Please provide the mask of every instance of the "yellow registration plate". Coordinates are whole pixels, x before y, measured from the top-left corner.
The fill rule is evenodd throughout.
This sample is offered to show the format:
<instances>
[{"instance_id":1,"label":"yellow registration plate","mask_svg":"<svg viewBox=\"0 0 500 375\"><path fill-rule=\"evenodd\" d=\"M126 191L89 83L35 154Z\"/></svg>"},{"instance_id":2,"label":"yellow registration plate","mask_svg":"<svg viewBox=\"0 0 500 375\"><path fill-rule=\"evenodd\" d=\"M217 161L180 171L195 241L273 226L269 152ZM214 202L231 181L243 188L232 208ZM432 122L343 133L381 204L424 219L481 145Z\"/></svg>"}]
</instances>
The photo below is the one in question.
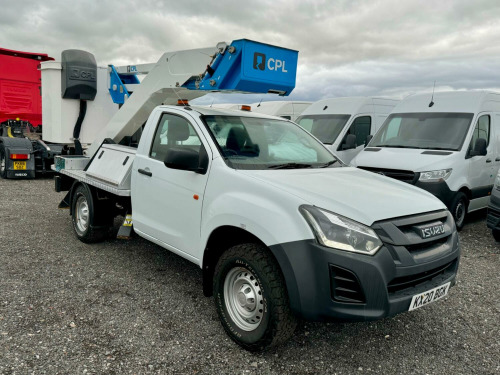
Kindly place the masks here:
<instances>
[{"instance_id":1,"label":"yellow registration plate","mask_svg":"<svg viewBox=\"0 0 500 375\"><path fill-rule=\"evenodd\" d=\"M26 170L26 161L14 161L14 170Z\"/></svg>"}]
</instances>

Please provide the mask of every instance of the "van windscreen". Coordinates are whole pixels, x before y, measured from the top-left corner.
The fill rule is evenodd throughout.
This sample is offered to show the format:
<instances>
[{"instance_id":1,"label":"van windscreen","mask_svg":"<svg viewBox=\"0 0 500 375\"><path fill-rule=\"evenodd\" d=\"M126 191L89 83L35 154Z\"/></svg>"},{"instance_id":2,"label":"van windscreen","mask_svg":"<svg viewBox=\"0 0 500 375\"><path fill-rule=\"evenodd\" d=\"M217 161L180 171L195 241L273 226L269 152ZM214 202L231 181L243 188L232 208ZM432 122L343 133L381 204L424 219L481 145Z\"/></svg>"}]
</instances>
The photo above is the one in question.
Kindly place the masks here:
<instances>
[{"instance_id":1,"label":"van windscreen","mask_svg":"<svg viewBox=\"0 0 500 375\"><path fill-rule=\"evenodd\" d=\"M369 145L375 147L411 148L422 149L445 150L457 151L460 150L466 137L473 115L472 113L401 113L399 114L391 114L386 120Z\"/></svg>"},{"instance_id":2,"label":"van windscreen","mask_svg":"<svg viewBox=\"0 0 500 375\"><path fill-rule=\"evenodd\" d=\"M335 114L328 114L326 115L304 115L299 117L296 122L305 129L311 133L323 143L326 144L333 144L341 132L351 115Z\"/></svg>"}]
</instances>

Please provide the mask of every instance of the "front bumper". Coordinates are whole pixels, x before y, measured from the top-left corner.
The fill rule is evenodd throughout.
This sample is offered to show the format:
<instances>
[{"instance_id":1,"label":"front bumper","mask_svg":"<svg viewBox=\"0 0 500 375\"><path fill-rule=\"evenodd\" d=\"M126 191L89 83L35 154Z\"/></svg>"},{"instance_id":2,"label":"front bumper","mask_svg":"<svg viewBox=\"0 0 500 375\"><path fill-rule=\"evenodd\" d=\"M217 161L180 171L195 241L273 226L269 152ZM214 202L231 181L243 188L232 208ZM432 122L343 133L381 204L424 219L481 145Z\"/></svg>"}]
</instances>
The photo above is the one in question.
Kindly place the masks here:
<instances>
[{"instance_id":1,"label":"front bumper","mask_svg":"<svg viewBox=\"0 0 500 375\"><path fill-rule=\"evenodd\" d=\"M446 181L430 182L425 182L417 181L414 185L431 193L439 199L440 199L449 209L457 192L450 190Z\"/></svg>"},{"instance_id":2,"label":"front bumper","mask_svg":"<svg viewBox=\"0 0 500 375\"><path fill-rule=\"evenodd\" d=\"M448 233L444 240L431 241L428 247L416 245L407 246L413 250L409 252L405 246L400 246L384 241L384 246L373 256L359 254L328 248L320 245L314 240L306 240L270 246L281 267L286 281L292 309L298 315L308 320L328 320L333 319L363 321L379 319L407 311L413 296L448 282L454 285L459 262L460 249L457 231L448 224ZM447 212L448 222L454 224Z\"/></svg>"}]
</instances>

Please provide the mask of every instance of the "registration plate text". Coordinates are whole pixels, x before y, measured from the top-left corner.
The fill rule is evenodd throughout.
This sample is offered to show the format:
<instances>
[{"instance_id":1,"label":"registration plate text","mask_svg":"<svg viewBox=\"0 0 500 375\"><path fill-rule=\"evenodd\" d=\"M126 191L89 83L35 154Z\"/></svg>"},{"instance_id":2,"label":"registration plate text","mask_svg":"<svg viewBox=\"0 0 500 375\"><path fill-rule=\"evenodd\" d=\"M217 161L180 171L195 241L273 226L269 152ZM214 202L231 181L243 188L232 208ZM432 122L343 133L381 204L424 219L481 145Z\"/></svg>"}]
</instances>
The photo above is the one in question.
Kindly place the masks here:
<instances>
[{"instance_id":1,"label":"registration plate text","mask_svg":"<svg viewBox=\"0 0 500 375\"><path fill-rule=\"evenodd\" d=\"M26 170L26 161L14 161L14 170Z\"/></svg>"},{"instance_id":2,"label":"registration plate text","mask_svg":"<svg viewBox=\"0 0 500 375\"><path fill-rule=\"evenodd\" d=\"M420 294L413 296L410 304L409 311L411 311L436 301L446 296L448 293L451 283L449 282L445 284L432 289Z\"/></svg>"}]
</instances>

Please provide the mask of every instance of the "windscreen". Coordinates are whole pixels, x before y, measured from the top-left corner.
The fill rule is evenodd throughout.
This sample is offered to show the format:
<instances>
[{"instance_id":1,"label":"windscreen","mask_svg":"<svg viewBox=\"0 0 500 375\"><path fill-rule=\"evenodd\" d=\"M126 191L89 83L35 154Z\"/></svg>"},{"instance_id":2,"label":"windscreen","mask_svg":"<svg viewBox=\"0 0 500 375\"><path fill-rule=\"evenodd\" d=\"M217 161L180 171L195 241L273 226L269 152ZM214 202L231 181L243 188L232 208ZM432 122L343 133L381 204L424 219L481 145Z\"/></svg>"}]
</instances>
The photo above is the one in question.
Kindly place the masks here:
<instances>
[{"instance_id":1,"label":"windscreen","mask_svg":"<svg viewBox=\"0 0 500 375\"><path fill-rule=\"evenodd\" d=\"M218 145L223 157L229 166L238 169L279 169L316 168L334 166L339 166L343 164L329 152L325 147L299 126L291 122L265 118L256 118L250 117L209 115L203 118L214 139Z\"/></svg>"},{"instance_id":2,"label":"windscreen","mask_svg":"<svg viewBox=\"0 0 500 375\"><path fill-rule=\"evenodd\" d=\"M296 122L325 144L333 144L341 132L351 115L338 115L330 114L328 115L305 115L298 118Z\"/></svg>"},{"instance_id":3,"label":"windscreen","mask_svg":"<svg viewBox=\"0 0 500 375\"><path fill-rule=\"evenodd\" d=\"M467 134L473 115L470 113L404 113L402 114L391 114L386 120L369 145L375 147L411 148L422 149L447 150L456 151L460 150Z\"/></svg>"}]
</instances>

